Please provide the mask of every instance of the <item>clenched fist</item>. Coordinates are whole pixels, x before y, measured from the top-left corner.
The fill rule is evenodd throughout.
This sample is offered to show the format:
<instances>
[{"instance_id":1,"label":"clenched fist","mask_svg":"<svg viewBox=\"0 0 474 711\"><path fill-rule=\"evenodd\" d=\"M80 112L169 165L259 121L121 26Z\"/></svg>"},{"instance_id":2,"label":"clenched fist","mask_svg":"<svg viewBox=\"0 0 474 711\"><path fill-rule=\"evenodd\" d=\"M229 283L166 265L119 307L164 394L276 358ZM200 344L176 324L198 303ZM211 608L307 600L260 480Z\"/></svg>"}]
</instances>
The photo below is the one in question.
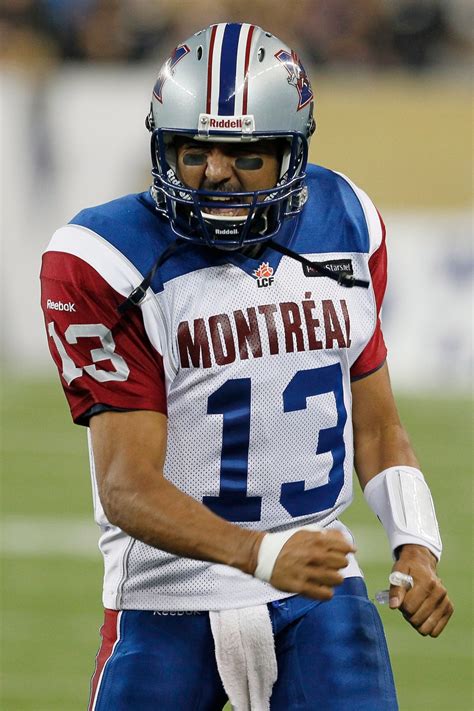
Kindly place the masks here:
<instances>
[{"instance_id":1,"label":"clenched fist","mask_svg":"<svg viewBox=\"0 0 474 711\"><path fill-rule=\"evenodd\" d=\"M436 572L436 559L430 551L422 546L408 544L401 547L399 558L392 570L411 575L414 581L413 589L408 590L402 587L391 586L389 604L392 609L399 609L410 624L423 636L438 637L448 622L454 610L446 590Z\"/></svg>"},{"instance_id":2,"label":"clenched fist","mask_svg":"<svg viewBox=\"0 0 474 711\"><path fill-rule=\"evenodd\" d=\"M339 571L348 565L347 553L355 552L343 534L338 531L329 530L318 532L300 530L290 537L281 550L276 560L270 582L276 588L283 591L296 593L320 600L330 600L333 595L333 588L343 582L343 577Z\"/></svg>"}]
</instances>

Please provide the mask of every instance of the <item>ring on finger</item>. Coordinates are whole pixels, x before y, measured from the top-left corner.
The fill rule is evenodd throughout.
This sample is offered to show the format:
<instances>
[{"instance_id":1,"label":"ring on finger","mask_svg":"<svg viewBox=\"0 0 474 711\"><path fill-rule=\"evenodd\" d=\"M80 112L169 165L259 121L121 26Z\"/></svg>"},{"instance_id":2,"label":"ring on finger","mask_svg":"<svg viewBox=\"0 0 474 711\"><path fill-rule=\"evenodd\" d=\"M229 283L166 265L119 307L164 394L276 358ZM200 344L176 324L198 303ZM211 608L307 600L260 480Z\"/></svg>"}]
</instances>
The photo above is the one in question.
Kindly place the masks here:
<instances>
[{"instance_id":1,"label":"ring on finger","mask_svg":"<svg viewBox=\"0 0 474 711\"><path fill-rule=\"evenodd\" d=\"M404 587L410 590L414 585L414 581L412 576L399 571L395 571L390 574L389 579L390 584L396 586Z\"/></svg>"}]
</instances>

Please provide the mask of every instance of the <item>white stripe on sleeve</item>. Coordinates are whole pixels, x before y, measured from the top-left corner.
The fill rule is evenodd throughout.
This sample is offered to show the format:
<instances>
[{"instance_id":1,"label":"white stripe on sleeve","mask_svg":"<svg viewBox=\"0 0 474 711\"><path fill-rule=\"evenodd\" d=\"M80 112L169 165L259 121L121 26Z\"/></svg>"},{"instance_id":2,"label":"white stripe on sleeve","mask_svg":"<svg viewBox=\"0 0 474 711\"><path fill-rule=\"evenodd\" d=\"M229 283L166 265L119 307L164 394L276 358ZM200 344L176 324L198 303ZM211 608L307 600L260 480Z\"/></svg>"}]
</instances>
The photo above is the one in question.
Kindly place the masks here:
<instances>
[{"instance_id":1,"label":"white stripe on sleeve","mask_svg":"<svg viewBox=\"0 0 474 711\"><path fill-rule=\"evenodd\" d=\"M339 172L334 171L339 175L352 187L363 209L368 229L370 242L369 251L369 257L381 246L383 235L382 227L379 215L373 203L367 194L356 185L345 175Z\"/></svg>"}]
</instances>

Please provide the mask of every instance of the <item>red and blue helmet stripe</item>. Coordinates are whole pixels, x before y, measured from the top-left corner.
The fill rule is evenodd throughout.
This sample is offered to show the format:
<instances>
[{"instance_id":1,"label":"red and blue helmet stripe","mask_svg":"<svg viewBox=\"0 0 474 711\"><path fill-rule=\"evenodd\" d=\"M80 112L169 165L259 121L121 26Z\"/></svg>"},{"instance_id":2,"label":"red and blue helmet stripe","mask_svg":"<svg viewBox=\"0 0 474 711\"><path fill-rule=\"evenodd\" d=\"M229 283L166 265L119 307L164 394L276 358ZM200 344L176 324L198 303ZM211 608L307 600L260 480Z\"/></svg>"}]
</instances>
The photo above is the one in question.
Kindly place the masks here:
<instances>
[{"instance_id":1,"label":"red and blue helmet stripe","mask_svg":"<svg viewBox=\"0 0 474 711\"><path fill-rule=\"evenodd\" d=\"M207 90L206 112L222 116L243 115L247 114L248 94L248 74L252 37L255 29L254 25L235 23L213 25L211 32L208 57Z\"/></svg>"},{"instance_id":2,"label":"red and blue helmet stripe","mask_svg":"<svg viewBox=\"0 0 474 711\"><path fill-rule=\"evenodd\" d=\"M233 115L235 110L235 99L236 77L237 59L239 39L241 33L242 25L238 24L227 24L225 30L222 44L221 57L220 77L218 111L219 115Z\"/></svg>"}]
</instances>

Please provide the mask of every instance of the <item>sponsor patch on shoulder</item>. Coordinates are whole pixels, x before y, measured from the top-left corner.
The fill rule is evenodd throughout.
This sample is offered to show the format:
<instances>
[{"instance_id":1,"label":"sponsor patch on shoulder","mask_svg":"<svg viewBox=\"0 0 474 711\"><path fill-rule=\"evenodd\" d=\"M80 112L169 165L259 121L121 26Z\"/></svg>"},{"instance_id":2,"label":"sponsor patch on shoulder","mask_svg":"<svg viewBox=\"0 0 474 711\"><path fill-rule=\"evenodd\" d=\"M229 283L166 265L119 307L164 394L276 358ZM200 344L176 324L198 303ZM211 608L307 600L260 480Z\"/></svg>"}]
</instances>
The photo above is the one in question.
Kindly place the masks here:
<instances>
[{"instance_id":1,"label":"sponsor patch on shoulder","mask_svg":"<svg viewBox=\"0 0 474 711\"><path fill-rule=\"evenodd\" d=\"M332 260L320 262L315 262L315 264L325 268L337 274L345 273L351 275L353 275L352 259L335 259L337 260ZM316 268L309 265L303 264L303 270L306 277L319 277L323 275L318 272Z\"/></svg>"}]
</instances>

